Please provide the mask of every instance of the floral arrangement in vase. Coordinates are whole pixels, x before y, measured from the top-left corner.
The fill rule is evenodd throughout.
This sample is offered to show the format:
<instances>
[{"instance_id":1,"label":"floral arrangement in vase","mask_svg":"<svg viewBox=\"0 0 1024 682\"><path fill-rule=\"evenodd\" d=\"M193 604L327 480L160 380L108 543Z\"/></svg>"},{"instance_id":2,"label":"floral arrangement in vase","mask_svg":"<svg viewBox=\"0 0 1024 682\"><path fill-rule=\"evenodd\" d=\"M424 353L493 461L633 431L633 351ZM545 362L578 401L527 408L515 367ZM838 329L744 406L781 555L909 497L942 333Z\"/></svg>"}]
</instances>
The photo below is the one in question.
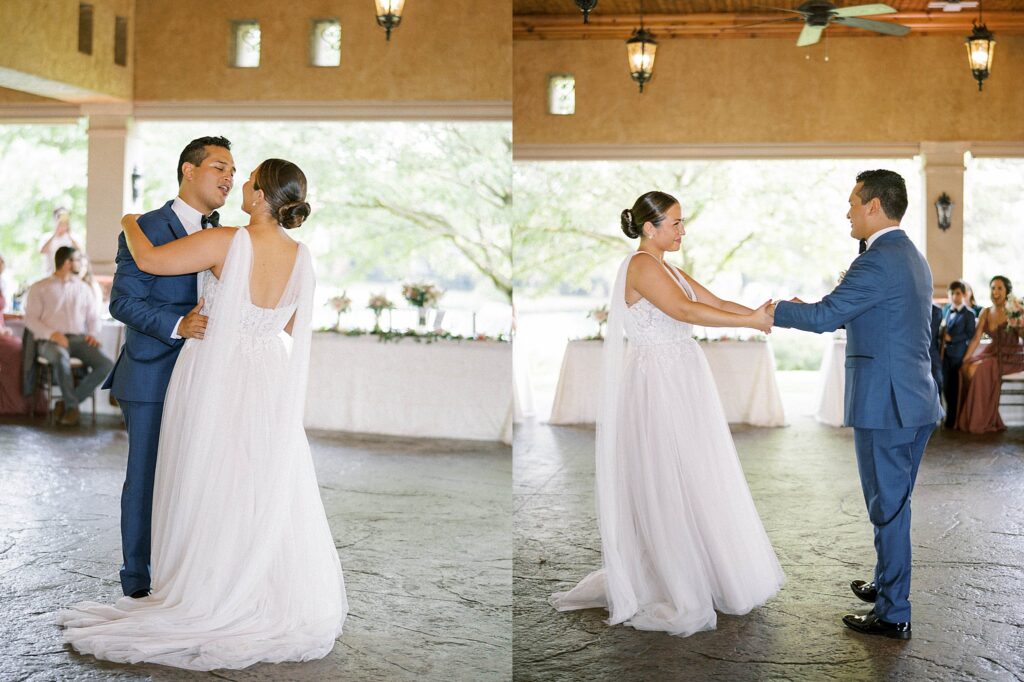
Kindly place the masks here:
<instances>
[{"instance_id":1,"label":"floral arrangement in vase","mask_svg":"<svg viewBox=\"0 0 1024 682\"><path fill-rule=\"evenodd\" d=\"M426 309L430 307L436 307L444 292L431 283L411 283L403 284L402 290L402 294L406 301L418 309L418 322L420 326L426 326Z\"/></svg>"},{"instance_id":2,"label":"floral arrangement in vase","mask_svg":"<svg viewBox=\"0 0 1024 682\"><path fill-rule=\"evenodd\" d=\"M370 296L367 306L374 313L375 319L373 332L378 334L381 330L380 325L380 317L383 311L394 309L394 304L387 298L385 294L374 294Z\"/></svg>"},{"instance_id":3,"label":"floral arrangement in vase","mask_svg":"<svg viewBox=\"0 0 1024 682\"><path fill-rule=\"evenodd\" d=\"M346 292L342 292L342 294L329 298L326 305L332 309L336 314L337 318L335 327L340 329L341 316L351 308L351 299L347 297Z\"/></svg>"}]
</instances>

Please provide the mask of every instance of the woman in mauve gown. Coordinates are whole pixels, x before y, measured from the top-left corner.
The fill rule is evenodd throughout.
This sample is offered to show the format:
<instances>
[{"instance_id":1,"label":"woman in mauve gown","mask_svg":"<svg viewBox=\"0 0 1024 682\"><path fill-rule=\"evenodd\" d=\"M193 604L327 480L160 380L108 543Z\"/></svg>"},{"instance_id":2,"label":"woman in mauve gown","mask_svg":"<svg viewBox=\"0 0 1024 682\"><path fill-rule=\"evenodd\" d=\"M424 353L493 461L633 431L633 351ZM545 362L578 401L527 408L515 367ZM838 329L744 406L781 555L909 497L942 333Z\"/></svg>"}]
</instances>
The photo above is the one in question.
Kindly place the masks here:
<instances>
[{"instance_id":1,"label":"woman in mauve gown","mask_svg":"<svg viewBox=\"0 0 1024 682\"><path fill-rule=\"evenodd\" d=\"M1007 299L1013 291L1009 278L999 275L992 278L990 283L992 305L982 311L975 334L966 352L962 368L956 429L972 433L983 433L1006 430L998 410L1002 376L1024 371L1024 347L1019 332L1009 326L1006 308ZM974 356L984 333L991 337L991 343Z\"/></svg>"},{"instance_id":2,"label":"woman in mauve gown","mask_svg":"<svg viewBox=\"0 0 1024 682\"><path fill-rule=\"evenodd\" d=\"M28 404L22 395L22 372L21 357L22 343L21 338L5 325L2 312L5 308L7 302L3 292L0 288L0 414L6 415L21 414L27 413ZM2 255L0 255L0 275L5 270L5 263Z\"/></svg>"}]
</instances>

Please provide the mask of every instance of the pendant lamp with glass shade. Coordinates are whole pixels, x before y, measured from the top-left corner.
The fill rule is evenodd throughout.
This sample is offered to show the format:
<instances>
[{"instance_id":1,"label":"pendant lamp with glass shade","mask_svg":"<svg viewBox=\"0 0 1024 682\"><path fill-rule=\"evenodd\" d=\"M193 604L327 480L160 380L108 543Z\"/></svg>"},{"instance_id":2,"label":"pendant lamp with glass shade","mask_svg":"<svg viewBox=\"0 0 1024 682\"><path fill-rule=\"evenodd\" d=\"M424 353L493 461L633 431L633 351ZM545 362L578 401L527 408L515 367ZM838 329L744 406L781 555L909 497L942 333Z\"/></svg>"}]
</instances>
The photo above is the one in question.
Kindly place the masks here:
<instances>
[{"instance_id":1,"label":"pendant lamp with glass shade","mask_svg":"<svg viewBox=\"0 0 1024 682\"><path fill-rule=\"evenodd\" d=\"M654 62L657 48L657 42L652 34L643 27L643 4L641 0L640 27L634 30L633 34L626 42L629 67L632 79L638 83L640 93L643 93L644 85L652 79Z\"/></svg>"},{"instance_id":2,"label":"pendant lamp with glass shade","mask_svg":"<svg viewBox=\"0 0 1024 682\"><path fill-rule=\"evenodd\" d=\"M390 35L393 30L398 27L401 21L405 0L375 0L376 10L376 17L378 25L385 29L386 33L386 40L390 42Z\"/></svg>"},{"instance_id":3,"label":"pendant lamp with glass shade","mask_svg":"<svg viewBox=\"0 0 1024 682\"><path fill-rule=\"evenodd\" d=\"M994 34L989 31L983 21L982 8L979 1L979 20L973 24L972 34L966 38L965 44L968 54L969 62L972 73L978 84L979 92L982 91L983 81L989 76L992 65L995 45Z\"/></svg>"}]
</instances>

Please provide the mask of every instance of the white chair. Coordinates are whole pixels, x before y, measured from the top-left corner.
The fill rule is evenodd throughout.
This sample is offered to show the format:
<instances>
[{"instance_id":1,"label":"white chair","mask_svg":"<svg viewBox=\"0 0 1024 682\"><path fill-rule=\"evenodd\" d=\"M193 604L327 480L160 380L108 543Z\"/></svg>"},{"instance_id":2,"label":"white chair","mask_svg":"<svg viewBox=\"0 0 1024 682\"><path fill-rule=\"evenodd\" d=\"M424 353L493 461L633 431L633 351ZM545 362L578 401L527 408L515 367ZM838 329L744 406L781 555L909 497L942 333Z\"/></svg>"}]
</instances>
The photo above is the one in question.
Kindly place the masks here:
<instances>
[{"instance_id":1,"label":"white chair","mask_svg":"<svg viewBox=\"0 0 1024 682\"><path fill-rule=\"evenodd\" d=\"M1002 385L999 404L1004 405L1024 406L1024 371L1002 376Z\"/></svg>"},{"instance_id":2,"label":"white chair","mask_svg":"<svg viewBox=\"0 0 1024 682\"><path fill-rule=\"evenodd\" d=\"M41 382L46 395L46 417L48 423L52 423L54 400L53 388L54 384L53 368L50 362L41 355L37 355L36 360L38 380ZM70 363L72 374L77 378L86 367L80 359L72 357ZM96 425L96 390L90 397L92 407L91 411L92 425Z\"/></svg>"}]
</instances>

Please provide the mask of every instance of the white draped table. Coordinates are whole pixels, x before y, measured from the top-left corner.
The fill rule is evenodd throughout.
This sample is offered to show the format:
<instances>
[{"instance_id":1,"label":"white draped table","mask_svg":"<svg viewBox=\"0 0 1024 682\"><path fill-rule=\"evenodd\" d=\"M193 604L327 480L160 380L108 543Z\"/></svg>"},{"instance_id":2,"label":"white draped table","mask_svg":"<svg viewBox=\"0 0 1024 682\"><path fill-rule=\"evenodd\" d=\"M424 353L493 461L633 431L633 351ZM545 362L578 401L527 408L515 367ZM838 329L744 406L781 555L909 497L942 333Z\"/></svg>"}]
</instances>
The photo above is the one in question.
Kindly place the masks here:
<instances>
[{"instance_id":1,"label":"white draped table","mask_svg":"<svg viewBox=\"0 0 1024 682\"><path fill-rule=\"evenodd\" d=\"M417 437L462 439L510 442L513 407L512 372L512 349L509 343L478 341L452 341L418 342L408 338L391 342L381 342L375 337L350 337L329 333L315 333L312 340L305 420L306 428Z\"/></svg>"},{"instance_id":2,"label":"white draped table","mask_svg":"<svg viewBox=\"0 0 1024 682\"><path fill-rule=\"evenodd\" d=\"M838 330L832 333L831 338L827 338L819 374L819 393L818 408L815 414L816 420L827 425L839 427L844 425L845 366L846 346L845 330Z\"/></svg>"},{"instance_id":3,"label":"white draped table","mask_svg":"<svg viewBox=\"0 0 1024 682\"><path fill-rule=\"evenodd\" d=\"M715 341L700 343L710 366L729 423L745 423L757 426L784 426L786 422L782 401L775 375L775 363L769 344L763 341ZM599 397L602 341L574 340L567 345L563 361L550 420L550 424L586 424L595 422Z\"/></svg>"}]
</instances>

